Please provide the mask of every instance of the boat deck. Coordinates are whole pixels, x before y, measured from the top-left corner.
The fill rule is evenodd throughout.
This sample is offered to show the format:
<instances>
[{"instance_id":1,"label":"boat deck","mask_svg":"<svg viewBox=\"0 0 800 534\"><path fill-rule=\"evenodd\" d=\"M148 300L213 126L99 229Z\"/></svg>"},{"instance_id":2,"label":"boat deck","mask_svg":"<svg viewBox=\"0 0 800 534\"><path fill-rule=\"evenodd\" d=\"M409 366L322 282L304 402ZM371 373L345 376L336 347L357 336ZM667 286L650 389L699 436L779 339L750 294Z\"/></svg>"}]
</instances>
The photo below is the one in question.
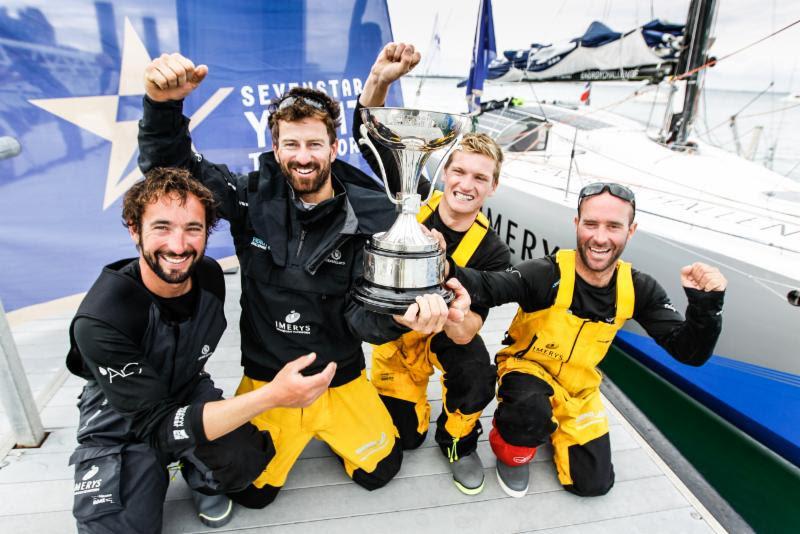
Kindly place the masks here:
<instances>
[{"instance_id":1,"label":"boat deck","mask_svg":"<svg viewBox=\"0 0 800 534\"><path fill-rule=\"evenodd\" d=\"M454 487L446 460L433 440L434 424L421 448L406 452L400 473L386 487L369 493L349 480L328 447L318 440L308 444L275 502L263 510L236 509L233 521L221 529L208 529L196 519L187 486L180 476L171 482L164 510L164 532L324 532L328 534L362 532L400 532L435 533L459 531L475 533L572 532L723 532L722 527L611 404L605 401L611 421L611 439L617 483L607 496L581 499L563 490L558 482L548 446L542 447L532 464L531 485L527 496L518 500L504 495L494 474L495 459L484 434L477 448L486 470L486 486L478 496L465 496ZM39 449L8 449L12 441L5 414L0 415L0 531L19 533L75 533L72 515L72 468L66 464L74 447L78 413L75 403L84 381L66 373L62 363L68 345L67 326L78 302L73 299L60 308L29 317L12 316L12 329L49 437ZM226 313L230 324L207 368L226 395L232 395L240 377L238 315L239 275L229 275ZM510 305L492 311L482 333L491 353L495 353L516 306ZM441 410L441 390L435 375L428 390L434 420ZM481 420L485 429L490 428L494 402Z\"/></svg>"}]
</instances>

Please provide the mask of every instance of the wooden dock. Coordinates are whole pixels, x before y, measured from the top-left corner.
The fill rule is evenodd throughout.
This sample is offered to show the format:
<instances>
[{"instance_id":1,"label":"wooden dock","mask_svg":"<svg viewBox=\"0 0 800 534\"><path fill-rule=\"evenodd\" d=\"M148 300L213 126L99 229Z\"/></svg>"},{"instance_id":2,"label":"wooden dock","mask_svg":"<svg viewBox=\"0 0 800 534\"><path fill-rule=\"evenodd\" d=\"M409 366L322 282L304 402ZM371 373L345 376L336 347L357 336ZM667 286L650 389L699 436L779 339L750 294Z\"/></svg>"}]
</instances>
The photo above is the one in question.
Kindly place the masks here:
<instances>
[{"instance_id":1,"label":"wooden dock","mask_svg":"<svg viewBox=\"0 0 800 534\"><path fill-rule=\"evenodd\" d=\"M343 533L505 533L546 532L683 533L724 532L723 528L611 404L606 402L611 422L611 440L616 476L615 486L605 497L581 498L564 491L558 483L549 446L542 447L531 466L531 484L527 497L516 499L506 496L497 484L494 459L485 432L477 448L486 470L486 486L478 496L465 496L455 488L446 460L433 440L434 422L424 443L418 450L406 451L400 473L386 487L369 493L349 480L328 446L313 440L304 451L275 502L261 511L236 507L234 520L221 529L208 529L196 518L187 486L179 475L170 485L165 506L164 533L230 532ZM68 344L67 326L78 302L75 298L59 307L23 317L12 317L12 329L49 437L39 449L8 449L13 442L4 415L0 416L0 533L71 533L76 531L72 514L72 468L66 464L74 446L78 413L75 403L84 382L62 368ZM218 386L231 396L241 376L238 323L240 286L238 275L229 275L226 310L229 326L207 367ZM510 304L492 311L482 333L492 355L517 308ZM434 421L441 409L441 389L436 375L428 388ZM483 428L488 430L495 404L491 404L482 418Z\"/></svg>"}]
</instances>

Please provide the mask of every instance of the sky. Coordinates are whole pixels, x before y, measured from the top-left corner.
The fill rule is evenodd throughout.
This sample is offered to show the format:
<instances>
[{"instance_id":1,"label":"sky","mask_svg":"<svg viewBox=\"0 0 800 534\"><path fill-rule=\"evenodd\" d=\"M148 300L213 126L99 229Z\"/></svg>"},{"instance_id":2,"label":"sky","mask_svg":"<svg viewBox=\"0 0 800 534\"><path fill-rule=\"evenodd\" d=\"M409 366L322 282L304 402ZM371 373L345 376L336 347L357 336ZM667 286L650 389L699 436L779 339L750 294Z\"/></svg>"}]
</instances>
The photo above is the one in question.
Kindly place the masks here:
<instances>
[{"instance_id":1,"label":"sky","mask_svg":"<svg viewBox=\"0 0 800 534\"><path fill-rule=\"evenodd\" d=\"M685 23L689 0L525 0L492 0L498 55L504 50L526 48L533 42L543 43L565 42L582 34L593 20L601 20L616 31L627 31L650 20L651 16L672 22ZM432 75L466 76L469 66L479 1L475 0L387 0L395 40L414 43L423 52L423 64L418 73L427 72ZM706 88L761 91L774 81L774 92L800 92L800 64L797 51L800 47L800 23L771 39L721 62L707 73ZM800 0L717 0L718 10L711 54L721 57L751 43L800 18ZM437 19L441 37L441 51L428 58L434 23Z\"/></svg>"}]
</instances>

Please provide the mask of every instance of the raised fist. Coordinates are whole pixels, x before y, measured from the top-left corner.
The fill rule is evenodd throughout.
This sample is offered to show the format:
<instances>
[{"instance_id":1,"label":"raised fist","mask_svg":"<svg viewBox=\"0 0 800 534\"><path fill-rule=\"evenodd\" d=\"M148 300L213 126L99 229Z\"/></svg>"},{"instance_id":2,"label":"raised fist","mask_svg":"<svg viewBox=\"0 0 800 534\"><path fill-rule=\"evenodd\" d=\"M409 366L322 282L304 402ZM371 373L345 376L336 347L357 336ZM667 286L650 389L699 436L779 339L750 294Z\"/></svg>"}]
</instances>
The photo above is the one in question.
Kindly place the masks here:
<instances>
[{"instance_id":1,"label":"raised fist","mask_svg":"<svg viewBox=\"0 0 800 534\"><path fill-rule=\"evenodd\" d=\"M164 54L154 60L146 67L144 75L145 90L147 95L151 100L161 102L172 100L182 100L194 90L202 81L208 73L208 68L204 65L195 66L192 61L178 53Z\"/></svg>"},{"instance_id":2,"label":"raised fist","mask_svg":"<svg viewBox=\"0 0 800 534\"><path fill-rule=\"evenodd\" d=\"M381 51L375 61L371 69L370 74L376 77L380 84L388 85L392 83L409 72L420 62L421 56L411 44L389 42Z\"/></svg>"},{"instance_id":3,"label":"raised fist","mask_svg":"<svg viewBox=\"0 0 800 534\"><path fill-rule=\"evenodd\" d=\"M727 285L727 280L717 268L700 262L696 262L681 269L681 282L683 287L691 288L706 291L724 291Z\"/></svg>"}]
</instances>

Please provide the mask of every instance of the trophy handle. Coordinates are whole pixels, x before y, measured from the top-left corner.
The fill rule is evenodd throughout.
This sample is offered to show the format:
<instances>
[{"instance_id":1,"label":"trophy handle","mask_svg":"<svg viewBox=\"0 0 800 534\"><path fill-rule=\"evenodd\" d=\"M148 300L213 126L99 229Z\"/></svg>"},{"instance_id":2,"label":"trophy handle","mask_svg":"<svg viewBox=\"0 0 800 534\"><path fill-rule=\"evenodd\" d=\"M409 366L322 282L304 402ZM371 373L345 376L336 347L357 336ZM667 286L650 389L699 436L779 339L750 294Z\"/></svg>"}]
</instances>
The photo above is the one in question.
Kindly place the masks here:
<instances>
[{"instance_id":1,"label":"trophy handle","mask_svg":"<svg viewBox=\"0 0 800 534\"><path fill-rule=\"evenodd\" d=\"M361 123L360 130L362 137L359 141L359 144L367 146L373 153L378 163L381 174L381 176L387 195L392 203L399 206L401 202L395 199L393 194L390 192L384 166L380 155L370 139L366 125L362 124Z\"/></svg>"},{"instance_id":2,"label":"trophy handle","mask_svg":"<svg viewBox=\"0 0 800 534\"><path fill-rule=\"evenodd\" d=\"M435 186L439 176L452 152L459 148L461 139L463 138L463 134L459 134L453 144L449 147L440 161L434 174L432 181L431 181L429 193L427 197L422 203L422 205L427 204L435 190Z\"/></svg>"}]
</instances>

